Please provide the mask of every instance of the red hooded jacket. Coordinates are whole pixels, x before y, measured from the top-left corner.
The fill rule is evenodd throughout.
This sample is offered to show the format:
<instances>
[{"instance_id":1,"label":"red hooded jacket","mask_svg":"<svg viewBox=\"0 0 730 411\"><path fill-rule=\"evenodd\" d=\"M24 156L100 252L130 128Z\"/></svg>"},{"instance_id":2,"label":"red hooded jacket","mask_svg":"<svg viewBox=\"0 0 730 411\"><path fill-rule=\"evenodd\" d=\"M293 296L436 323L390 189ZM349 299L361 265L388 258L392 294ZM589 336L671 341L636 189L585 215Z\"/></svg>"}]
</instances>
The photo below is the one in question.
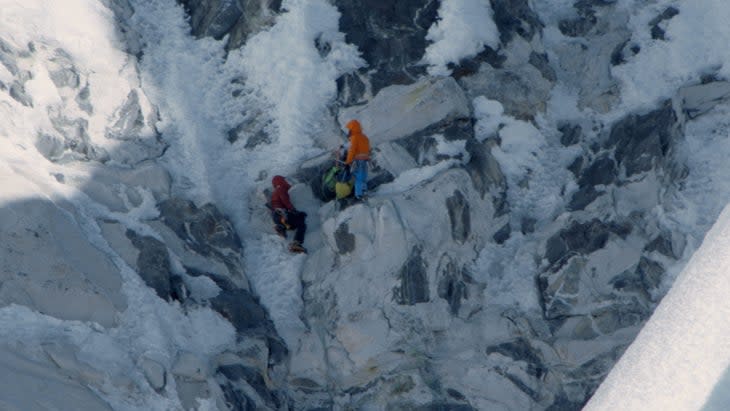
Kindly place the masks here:
<instances>
[{"instance_id":1,"label":"red hooded jacket","mask_svg":"<svg viewBox=\"0 0 730 411\"><path fill-rule=\"evenodd\" d=\"M272 182L274 189L271 199L271 207L274 209L285 209L291 211L296 209L292 204L288 192L291 186L285 179L284 177L278 175L273 177Z\"/></svg>"}]
</instances>

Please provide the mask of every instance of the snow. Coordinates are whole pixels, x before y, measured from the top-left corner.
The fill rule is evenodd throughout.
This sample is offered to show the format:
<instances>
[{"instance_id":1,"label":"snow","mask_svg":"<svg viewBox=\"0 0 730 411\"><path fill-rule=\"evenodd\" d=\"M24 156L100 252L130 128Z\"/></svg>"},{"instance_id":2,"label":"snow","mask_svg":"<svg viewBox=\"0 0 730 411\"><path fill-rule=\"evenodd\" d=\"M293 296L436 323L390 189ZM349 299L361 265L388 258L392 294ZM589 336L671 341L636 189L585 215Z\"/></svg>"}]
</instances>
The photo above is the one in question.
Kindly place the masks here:
<instances>
[{"instance_id":1,"label":"snow","mask_svg":"<svg viewBox=\"0 0 730 411\"><path fill-rule=\"evenodd\" d=\"M269 235L270 225L260 225L258 219L269 221L262 202L256 193L269 186L269 178L276 174L288 175L304 160L330 147L316 147L317 135L326 131L327 105L336 95L336 77L363 64L356 49L344 42L344 35L338 31L339 12L324 0L307 1L291 0L281 4L284 11L271 27L253 36L242 49L233 51L224 60L224 42L191 37L181 9L173 0L139 1L132 2L138 11L134 23L147 44L158 44L147 49L142 62L143 82L152 101L161 108L162 120L158 126L164 138L173 143L163 160L176 178L173 187L175 192L198 203L214 202L233 221L244 242L249 279L273 318L280 332L291 345L302 326L298 313L301 307L300 258L292 259L276 238ZM244 149L245 140L232 145L227 140L227 131L254 117L269 119L263 128L274 140L252 151ZM315 40L330 45L330 50L323 58L315 46ZM307 210L293 197L295 205L315 216L314 210Z\"/></svg>"},{"instance_id":2,"label":"snow","mask_svg":"<svg viewBox=\"0 0 730 411\"><path fill-rule=\"evenodd\" d=\"M4 182L0 202L44 201L76 210L67 217L79 224L88 242L107 256L119 272L128 308L118 316L115 328L105 329L92 322L60 320L15 305L0 308L3 342L27 347L19 356L31 359L42 354L40 348L45 341L67 339L80 349L77 360L111 371L120 378L127 373L138 382L129 391L106 385L96 394L116 410L165 410L182 408L172 387L159 394L145 384L136 363L143 355L170 369L180 349L209 358L233 346L236 334L231 324L209 308L187 309L160 300L105 240L96 220L107 220L156 238L161 238L146 222L159 216L153 192L132 187L120 195L121 206L113 208L114 198L104 201L107 193L116 191L91 180L98 174L113 179L115 170L98 171L86 164L51 163L35 148L37 136L56 135L51 119L56 114L88 121L87 131L93 145L113 153L124 143L107 138L107 129L132 90L137 92L143 112L159 108L160 119L154 126L170 147L161 160L173 177L173 194L195 200L198 205L212 201L232 219L244 242L248 277L287 343L293 347L304 326L298 316L302 306L299 273L304 256L291 257L278 240L259 224L263 203L257 193L268 186L267 173L287 175L305 158L330 147L317 147L319 135L327 129L328 105L337 92L335 78L364 64L355 47L347 44L338 29L339 12L326 1L284 0L281 14L269 28L253 36L244 48L226 54L223 41L192 38L182 7L173 0L130 1L137 12L130 18L131 36L139 35L145 47L141 63L126 53L111 12L100 1L0 0L1 41L20 55L18 68L30 73L25 89L34 106L23 107L5 92L0 93L0 180ZM263 118L261 126L274 140L252 151L244 149L245 139L232 145L227 140L227 131L254 117ZM69 67L88 83L91 114L74 103L71 89L53 84L51 71ZM208 279L183 276L194 297L212 297L221 290ZM5 64L0 64L0 81L11 84L15 75ZM86 404L77 409L98 409L90 392ZM3 406L29 409L25 402L10 404L5 396ZM173 270L182 274L180 259L172 254ZM6 392L22 392L23 387L10 383ZM147 123L140 137L155 136ZM215 409L214 404L201 401L200 410ZM328 45L326 54L317 49L314 43ZM51 373L40 378L51 386ZM22 361L5 361L9 367Z\"/></svg>"},{"instance_id":3,"label":"snow","mask_svg":"<svg viewBox=\"0 0 730 411\"><path fill-rule=\"evenodd\" d=\"M727 78L730 73L730 55L722 51L730 41L730 28L726 23L730 17L730 8L724 0L709 0L693 2L662 1L647 7L636 7L636 0L626 0L621 2L622 6L632 11L631 26L633 32L632 43L640 46L641 51L626 63L612 68L612 74L620 80L622 101L627 108L650 106L660 99L669 97L674 94L679 87L691 83L697 83L701 75L714 75ZM665 29L667 41L655 40L651 38L649 22L664 11L670 5L679 10L679 14L667 21L662 22L659 26Z\"/></svg>"},{"instance_id":4,"label":"snow","mask_svg":"<svg viewBox=\"0 0 730 411\"><path fill-rule=\"evenodd\" d=\"M540 162L539 156L546 145L544 138L540 131L530 123L518 120L513 120L500 130L499 134L502 140L501 144L494 151L494 155L500 163L501 168L507 179L516 185L520 179L522 179L529 170L533 170L540 166Z\"/></svg>"},{"instance_id":5,"label":"snow","mask_svg":"<svg viewBox=\"0 0 730 411\"><path fill-rule=\"evenodd\" d=\"M448 76L452 71L446 67L448 63L458 63L461 59L474 56L488 46L496 50L499 45L499 32L493 20L493 13L489 0L452 0L441 3L438 13L440 19L429 28L426 39L432 42L426 49L423 61L429 65L428 70L429 74Z\"/></svg>"},{"instance_id":6,"label":"snow","mask_svg":"<svg viewBox=\"0 0 730 411\"><path fill-rule=\"evenodd\" d=\"M131 91L144 91L140 102L145 113L159 107L160 121L154 125L170 147L161 161L173 175L173 193L199 203L213 202L232 218L244 244L247 274L287 344L294 347L304 327L298 314L302 308L300 270L307 256L290 256L270 228L259 194L273 174L291 174L301 161L330 147L317 147L318 135L327 131L328 105L336 94L335 78L364 64L356 49L347 43L338 28L339 12L326 0L285 0L274 25L253 36L242 49L226 54L223 41L191 38L182 8L173 0L132 0L138 11L129 23L146 44L138 75L134 59L125 53L109 10L96 0L0 0L0 39L26 57L19 59L19 69L31 73L24 86L34 105L27 108L0 91L0 202L6 211L21 201L42 201L55 206L80 227L88 243L107 256L119 273L128 308L116 318L117 326L107 329L94 322L60 320L16 304L0 308L0 369L41 369L37 375L45 389L58 395L79 392L75 409L99 409L99 398L117 410L165 410L182 408L173 392L157 392L147 385L136 362L145 356L170 369L181 349L206 357L222 352L234 345L235 333L230 323L208 308L185 310L159 299L106 241L95 221L104 218L144 234L158 236L146 223L159 215L152 192L135 190L140 203L125 198L119 211L78 187L100 175L86 165L50 163L36 148L38 135L55 132L50 120L54 113L88 120L88 133L94 145L112 152L124 143L106 138L106 129ZM723 206L730 202L730 174L727 164L730 107L724 105L688 124L687 137L680 147L691 172L675 202L666 205L664 222L689 234L688 258L708 229L714 226L653 317L589 405L590 409L656 409L689 408L721 409L730 399L730 349L727 324L730 256L730 210L715 221ZM730 68L728 15L730 8L718 0L681 3L679 15L663 23L669 41L651 40L647 23L673 1L656 2L640 8L637 1L623 0L621 6L633 9L631 24L642 52L611 70L621 83L623 111L671 97L679 86L698 81L700 73L727 77ZM531 123L505 116L501 103L481 97L472 100L479 142L499 135L501 142L493 151L507 179L514 228L523 216L536 216L538 227L557 218L570 150L558 153L547 131L555 120L579 116L572 90L557 89L547 115ZM424 61L433 75L449 75L448 64L478 53L486 46L499 48L499 37L488 0L454 0L440 3L439 20L429 31ZM515 232L506 243L481 250L474 276L488 284L486 292L494 303L537 309L533 276L536 245ZM109 372L109 381L130 377L136 382L129 393L108 384L88 392L66 384L46 359L43 348L47 342L68 343L78 348L78 361ZM371 136L374 142L399 137L433 117L469 113L468 101L450 92L457 84L448 78L439 83L451 100L432 104L430 82L402 88L430 104L401 129L387 123ZM464 157L402 172L390 183L378 187L377 196L405 192L468 160ZM91 115L72 103L65 88L55 86L50 73L61 64L63 53L89 85ZM362 326L338 330L362 363L381 348L362 345L362 332L380 335L374 342L387 339L380 312L371 312ZM21 373L0 388L0 408L30 409L26 375ZM242 123L270 134L271 143L244 150L245 138L230 145L226 133ZM194 297L211 297L221 291L210 279L186 277ZM435 135L438 154L466 157L464 141L450 142ZM376 239L381 251L400 243L401 232ZM14 73L0 63L0 83L11 83ZM481 381L490 373L474 368L471 381ZM411 109L400 99L385 108ZM216 409L214 404L200 400L199 410ZM562 0L553 2L568 11L573 2ZM328 44L329 51L321 54L314 43ZM305 198L293 196L295 204L314 204ZM519 187L527 175L532 177L530 188ZM173 269L182 272L180 261L173 255ZM80 184L60 184L59 175ZM381 264L398 265L392 255ZM316 224L316 210L305 209ZM382 120L378 112L369 119L374 122ZM155 134L148 124L142 134Z\"/></svg>"},{"instance_id":7,"label":"snow","mask_svg":"<svg viewBox=\"0 0 730 411\"><path fill-rule=\"evenodd\" d=\"M294 160L304 151L311 150L312 141L310 133L318 128L317 120L324 113L326 106L336 95L336 78L363 65L356 48L344 42L344 34L338 31L340 13L325 0L289 0L282 6L288 11L281 16L272 28L255 36L248 41L241 54L241 61L248 86L262 93L271 106L272 115L278 125L281 147L287 147L293 157L286 160ZM331 47L325 58L319 57L319 52L314 46L316 40Z\"/></svg>"},{"instance_id":8,"label":"snow","mask_svg":"<svg viewBox=\"0 0 730 411\"><path fill-rule=\"evenodd\" d=\"M98 1L86 0L71 0L63 3L44 0L32 0L22 3L9 0L4 0L2 8L3 39L11 46L20 50L33 47L38 54L34 60L23 61L20 69L28 70L34 75L25 85L37 106L50 107L75 115L80 111L72 105L60 107L62 99L50 79L46 65L48 60L57 60L61 50L71 56L72 60L88 77L89 98L96 114L89 119L88 131L95 144L113 149L117 143L102 138L110 117L131 90L130 84L136 76L133 68L126 64L129 57L123 50L114 30L114 15ZM38 111L27 111L28 125L48 124L45 114L38 116L34 114Z\"/></svg>"},{"instance_id":9,"label":"snow","mask_svg":"<svg viewBox=\"0 0 730 411\"><path fill-rule=\"evenodd\" d=\"M504 109L501 103L495 100L490 100L483 96L479 96L474 99L472 103L474 108L474 116L477 120L474 128L475 136L480 142L487 138L496 134L502 122L502 116L504 113Z\"/></svg>"}]
</instances>

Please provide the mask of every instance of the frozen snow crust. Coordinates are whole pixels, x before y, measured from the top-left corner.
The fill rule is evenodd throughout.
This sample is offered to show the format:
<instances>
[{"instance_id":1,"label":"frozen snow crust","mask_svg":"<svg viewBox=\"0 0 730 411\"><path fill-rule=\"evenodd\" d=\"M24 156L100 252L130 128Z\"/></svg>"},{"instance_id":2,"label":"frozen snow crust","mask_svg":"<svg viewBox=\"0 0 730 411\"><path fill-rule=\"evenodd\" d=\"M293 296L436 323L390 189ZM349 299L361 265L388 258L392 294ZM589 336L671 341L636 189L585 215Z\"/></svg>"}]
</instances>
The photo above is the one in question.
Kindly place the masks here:
<instances>
[{"instance_id":1,"label":"frozen snow crust","mask_svg":"<svg viewBox=\"0 0 730 411\"><path fill-rule=\"evenodd\" d=\"M717 218L730 199L727 138L730 89L724 51L730 35L724 3L655 1L406 0L389 7L362 0L207 1L141 0L0 0L0 175L4 184L0 197L0 374L15 376L0 387L1 409L150 410L329 409L400 410L568 410L587 409L722 409L726 350L723 314L725 217ZM342 127L352 117L360 120L373 145L369 199L364 203L325 201L319 175L332 164L331 150L343 142ZM308 214L307 255L291 255L272 229L265 203L274 174L290 178L294 203ZM600 389L601 382L638 333L639 337ZM684 341L672 340L678 328L689 334Z\"/></svg>"}]
</instances>

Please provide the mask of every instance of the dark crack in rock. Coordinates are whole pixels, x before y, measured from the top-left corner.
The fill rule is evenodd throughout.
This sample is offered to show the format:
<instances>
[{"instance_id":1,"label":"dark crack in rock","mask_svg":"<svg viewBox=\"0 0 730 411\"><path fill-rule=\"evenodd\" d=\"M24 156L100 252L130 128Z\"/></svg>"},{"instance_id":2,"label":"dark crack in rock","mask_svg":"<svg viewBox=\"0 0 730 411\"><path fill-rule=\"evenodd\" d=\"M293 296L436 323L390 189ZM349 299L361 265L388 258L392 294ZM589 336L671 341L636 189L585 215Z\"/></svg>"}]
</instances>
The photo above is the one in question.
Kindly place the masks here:
<instances>
[{"instance_id":1,"label":"dark crack in rock","mask_svg":"<svg viewBox=\"0 0 730 411\"><path fill-rule=\"evenodd\" d=\"M456 242L462 244L468 239L471 231L471 220L469 202L459 190L455 190L453 195L445 200L451 225L451 229L452 239Z\"/></svg>"},{"instance_id":2,"label":"dark crack in rock","mask_svg":"<svg viewBox=\"0 0 730 411\"><path fill-rule=\"evenodd\" d=\"M339 254L346 254L351 252L355 250L356 243L355 242L355 236L349 232L348 224L345 222L340 224L334 234L334 236L337 246Z\"/></svg>"},{"instance_id":3,"label":"dark crack in rock","mask_svg":"<svg viewBox=\"0 0 730 411\"><path fill-rule=\"evenodd\" d=\"M429 288L426 263L422 256L422 249L414 246L409 257L402 267L399 274L400 282L400 286L395 289L394 296L398 304L405 305L415 305L415 303L429 302Z\"/></svg>"},{"instance_id":4,"label":"dark crack in rock","mask_svg":"<svg viewBox=\"0 0 730 411\"><path fill-rule=\"evenodd\" d=\"M471 406L467 404L444 402L439 401L423 405L418 406L413 408L414 411L478 411Z\"/></svg>"},{"instance_id":5,"label":"dark crack in rock","mask_svg":"<svg viewBox=\"0 0 730 411\"><path fill-rule=\"evenodd\" d=\"M665 256L677 259L682 256L674 253L671 237L672 236L666 233L662 233L656 237L646 245L644 249L649 252L655 251Z\"/></svg>"},{"instance_id":6,"label":"dark crack in rock","mask_svg":"<svg viewBox=\"0 0 730 411\"><path fill-rule=\"evenodd\" d=\"M470 160L465 167L471 178L474 187L483 199L489 191L494 191L494 197L495 215L500 216L506 214L509 210L509 205L506 200L507 184L498 162L491 152L494 141L486 140L481 143L474 139L468 139L466 145L466 149L470 156Z\"/></svg>"},{"instance_id":7,"label":"dark crack in rock","mask_svg":"<svg viewBox=\"0 0 730 411\"><path fill-rule=\"evenodd\" d=\"M464 272L464 269L459 269L457 263L447 255L442 258L438 271L441 278L438 283L438 287L437 291L439 297L446 300L449 304L451 314L457 316L463 300L468 298L467 289L467 277Z\"/></svg>"}]
</instances>

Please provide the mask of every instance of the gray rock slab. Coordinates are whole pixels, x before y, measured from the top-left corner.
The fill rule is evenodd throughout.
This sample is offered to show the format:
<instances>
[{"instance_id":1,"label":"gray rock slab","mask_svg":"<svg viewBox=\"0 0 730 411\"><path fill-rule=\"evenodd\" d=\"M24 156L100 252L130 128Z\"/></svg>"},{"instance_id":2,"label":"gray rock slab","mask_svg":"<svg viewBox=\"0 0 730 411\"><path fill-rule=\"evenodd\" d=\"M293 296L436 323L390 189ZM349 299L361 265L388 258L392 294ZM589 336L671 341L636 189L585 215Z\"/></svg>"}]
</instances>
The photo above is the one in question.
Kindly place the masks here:
<instances>
[{"instance_id":1,"label":"gray rock slab","mask_svg":"<svg viewBox=\"0 0 730 411\"><path fill-rule=\"evenodd\" d=\"M681 100L681 105L682 109L689 118L694 118L703 114L709 111L717 105L730 99L730 82L724 81L718 81L709 83L679 88L678 96Z\"/></svg>"},{"instance_id":2,"label":"gray rock slab","mask_svg":"<svg viewBox=\"0 0 730 411\"><path fill-rule=\"evenodd\" d=\"M166 372L164 366L158 362L154 360L147 358L142 358L141 363L141 367L143 371L145 377L149 384L156 390L161 390L165 387L166 383Z\"/></svg>"},{"instance_id":3,"label":"gray rock slab","mask_svg":"<svg viewBox=\"0 0 730 411\"><path fill-rule=\"evenodd\" d=\"M55 317L68 320L94 321L106 327L114 326L116 314L126 309L126 299L121 292L122 280L118 269L105 254L92 244L68 212L48 200L35 199L6 204L1 211L3 217L0 221L0 298L0 306L16 303Z\"/></svg>"},{"instance_id":4,"label":"gray rock slab","mask_svg":"<svg viewBox=\"0 0 730 411\"><path fill-rule=\"evenodd\" d=\"M340 111L338 118L340 123L344 125L351 119L357 119L362 123L364 133L371 139L371 145L375 145L410 135L428 127L446 120L470 116L469 103L465 94L453 78L426 78L414 84L406 86L397 85L382 89L367 105L349 107Z\"/></svg>"},{"instance_id":5,"label":"gray rock slab","mask_svg":"<svg viewBox=\"0 0 730 411\"><path fill-rule=\"evenodd\" d=\"M180 352L171 370L172 374L178 377L183 377L189 380L196 381L205 381L209 375L210 371L210 366L206 360L197 354L190 352Z\"/></svg>"},{"instance_id":6,"label":"gray rock slab","mask_svg":"<svg viewBox=\"0 0 730 411\"><path fill-rule=\"evenodd\" d=\"M17 410L54 410L58 409L112 411L112 408L90 389L70 378L49 359L44 361L29 356L12 348L0 346L0 373L3 377L3 382L0 386L0 409L12 411Z\"/></svg>"}]
</instances>

